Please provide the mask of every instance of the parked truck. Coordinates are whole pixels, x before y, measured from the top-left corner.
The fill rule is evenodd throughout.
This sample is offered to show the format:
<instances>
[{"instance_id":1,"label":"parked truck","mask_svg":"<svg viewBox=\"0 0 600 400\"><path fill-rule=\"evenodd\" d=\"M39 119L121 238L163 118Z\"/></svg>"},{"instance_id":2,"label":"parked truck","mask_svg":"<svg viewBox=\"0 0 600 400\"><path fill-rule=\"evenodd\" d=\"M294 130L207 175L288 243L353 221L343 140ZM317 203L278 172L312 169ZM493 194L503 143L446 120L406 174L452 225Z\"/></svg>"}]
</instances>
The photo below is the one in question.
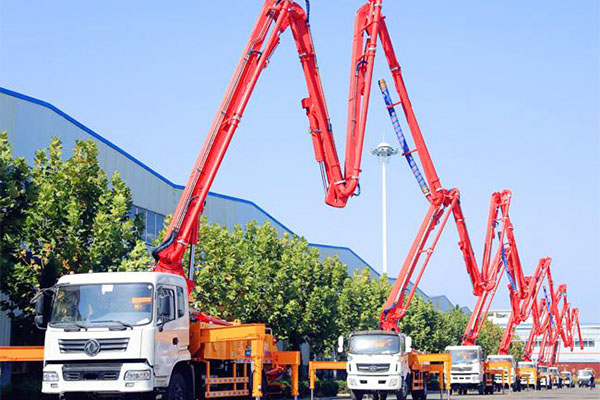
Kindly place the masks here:
<instances>
[{"instance_id":1,"label":"parked truck","mask_svg":"<svg viewBox=\"0 0 600 400\"><path fill-rule=\"evenodd\" d=\"M524 387L537 389L539 385L539 381L537 365L534 361L519 361L518 364L520 379L521 387Z\"/></svg>"},{"instance_id":2,"label":"parked truck","mask_svg":"<svg viewBox=\"0 0 600 400\"><path fill-rule=\"evenodd\" d=\"M409 392L410 382L409 354L412 350L411 345L411 338L403 334L390 331L373 330L353 333L348 339L346 368L347 374L347 385L354 400L361 400L365 395L369 395L375 400L386 400L388 394L394 395L397 399L402 400L406 399Z\"/></svg>"},{"instance_id":3,"label":"parked truck","mask_svg":"<svg viewBox=\"0 0 600 400\"><path fill-rule=\"evenodd\" d=\"M509 388L516 392L516 391L520 391L520 382L517 378L517 363L513 355L490 355L486 358L488 362L503 362L511 364L510 373L506 367L500 367L505 371L501 374L494 374L494 384L496 388L500 389L505 388Z\"/></svg>"},{"instance_id":4,"label":"parked truck","mask_svg":"<svg viewBox=\"0 0 600 400\"><path fill-rule=\"evenodd\" d=\"M292 393L297 397L299 352L278 351L273 337L262 324L245 325L229 323L189 309L187 283L183 277L174 274L151 272L110 272L62 276L52 290L38 296L36 322L46 329L44 352L42 393L58 395L62 400L78 399L85 395L130 396L137 399L190 400L199 398L263 396L267 390L267 372L262 370L292 366ZM42 311L51 298L51 312L48 320Z\"/></svg>"},{"instance_id":5,"label":"parked truck","mask_svg":"<svg viewBox=\"0 0 600 400\"><path fill-rule=\"evenodd\" d=\"M491 393L493 389L492 379L486 375L483 352L481 346L476 345L470 346L462 345L460 346L448 346L445 350L450 353L452 358L451 375L451 385L452 391L461 394L467 394L468 390L477 390L479 394Z\"/></svg>"},{"instance_id":6,"label":"parked truck","mask_svg":"<svg viewBox=\"0 0 600 400\"><path fill-rule=\"evenodd\" d=\"M578 370L577 377L578 386L581 387L587 387L591 385L591 380L593 376L594 378L594 371L591 369L580 369L582 370Z\"/></svg>"}]
</instances>

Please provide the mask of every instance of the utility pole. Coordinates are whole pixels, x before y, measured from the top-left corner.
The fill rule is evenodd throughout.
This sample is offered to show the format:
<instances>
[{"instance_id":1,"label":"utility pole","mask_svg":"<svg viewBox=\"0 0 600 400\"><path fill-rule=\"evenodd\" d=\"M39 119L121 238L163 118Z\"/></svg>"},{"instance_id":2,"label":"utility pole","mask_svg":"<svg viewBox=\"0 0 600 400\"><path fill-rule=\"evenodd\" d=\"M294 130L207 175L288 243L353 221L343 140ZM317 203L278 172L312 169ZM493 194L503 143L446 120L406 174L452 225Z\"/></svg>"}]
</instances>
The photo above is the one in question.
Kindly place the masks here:
<instances>
[{"instance_id":1,"label":"utility pole","mask_svg":"<svg viewBox=\"0 0 600 400\"><path fill-rule=\"evenodd\" d=\"M385 142L381 142L377 147L371 150L371 153L379 158L381 166L382 188L382 274L388 274L388 262L387 257L388 253L387 248L387 190L386 167L389 157L398 153L398 149L391 146Z\"/></svg>"}]
</instances>

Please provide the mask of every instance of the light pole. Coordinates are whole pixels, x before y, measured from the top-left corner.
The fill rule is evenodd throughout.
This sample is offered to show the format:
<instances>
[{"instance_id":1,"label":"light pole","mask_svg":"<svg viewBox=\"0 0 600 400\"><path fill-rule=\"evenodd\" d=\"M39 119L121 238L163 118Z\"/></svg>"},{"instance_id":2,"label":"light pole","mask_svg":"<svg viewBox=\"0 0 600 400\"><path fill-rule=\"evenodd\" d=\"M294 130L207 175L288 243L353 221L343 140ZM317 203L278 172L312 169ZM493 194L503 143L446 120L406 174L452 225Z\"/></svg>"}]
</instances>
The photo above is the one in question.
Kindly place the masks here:
<instances>
[{"instance_id":1,"label":"light pole","mask_svg":"<svg viewBox=\"0 0 600 400\"><path fill-rule=\"evenodd\" d=\"M381 164L382 178L382 270L383 274L388 274L387 249L387 194L386 165L388 161L388 158L398 153L398 149L391 146L387 142L382 142L375 148L371 150L371 153L379 158Z\"/></svg>"}]
</instances>

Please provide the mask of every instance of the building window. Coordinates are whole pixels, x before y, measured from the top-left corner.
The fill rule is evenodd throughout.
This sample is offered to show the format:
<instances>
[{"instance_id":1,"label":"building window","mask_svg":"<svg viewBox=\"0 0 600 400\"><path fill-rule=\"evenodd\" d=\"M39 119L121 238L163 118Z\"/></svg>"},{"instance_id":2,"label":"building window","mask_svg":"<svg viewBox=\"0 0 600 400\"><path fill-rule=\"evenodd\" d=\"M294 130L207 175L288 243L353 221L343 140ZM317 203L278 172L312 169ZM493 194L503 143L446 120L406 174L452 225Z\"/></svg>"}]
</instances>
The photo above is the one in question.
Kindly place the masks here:
<instances>
[{"instance_id":1,"label":"building window","mask_svg":"<svg viewBox=\"0 0 600 400\"><path fill-rule=\"evenodd\" d=\"M595 347L595 341L590 339L585 339L584 338L583 343L584 348L590 348ZM581 341L578 340L574 341L574 347L580 347L580 342Z\"/></svg>"},{"instance_id":2,"label":"building window","mask_svg":"<svg viewBox=\"0 0 600 400\"><path fill-rule=\"evenodd\" d=\"M165 216L143 208L134 205L130 213L130 217L133 218L138 215L144 227L140 233L140 237L148 244L151 245L156 239L159 236L160 232L163 228Z\"/></svg>"}]
</instances>

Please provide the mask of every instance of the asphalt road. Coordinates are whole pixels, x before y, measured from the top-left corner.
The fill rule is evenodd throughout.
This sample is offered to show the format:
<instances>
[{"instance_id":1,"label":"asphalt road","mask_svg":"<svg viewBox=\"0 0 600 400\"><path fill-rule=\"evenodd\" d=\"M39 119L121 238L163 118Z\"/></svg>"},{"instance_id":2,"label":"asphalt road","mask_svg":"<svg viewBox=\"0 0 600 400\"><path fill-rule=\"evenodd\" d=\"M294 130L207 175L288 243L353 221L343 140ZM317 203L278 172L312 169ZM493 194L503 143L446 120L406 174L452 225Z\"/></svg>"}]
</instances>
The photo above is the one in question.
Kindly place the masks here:
<instances>
[{"instance_id":1,"label":"asphalt road","mask_svg":"<svg viewBox=\"0 0 600 400\"><path fill-rule=\"evenodd\" d=\"M479 395L474 392L471 394L458 396L453 394L450 398L444 393L442 398L439 393L429 393L428 400L436 400L441 398L445 400L510 400L533 399L544 400L548 399L557 400L577 400L600 399L600 388L597 387L592 390L588 388L568 388L548 390L533 391L511 392L506 391L505 393L498 392L493 395ZM340 400L350 399L350 396L346 396L338 395L338 398L328 398L327 400L333 399ZM395 396L388 396L388 400L395 400ZM412 399L409 394L409 399Z\"/></svg>"},{"instance_id":2,"label":"asphalt road","mask_svg":"<svg viewBox=\"0 0 600 400\"><path fill-rule=\"evenodd\" d=\"M497 400L504 399L508 400L527 399L558 399L573 400L596 399L600 399L600 389L597 387L592 390L588 388L568 388L548 390L532 391L534 390L511 393L511 392L500 393L484 396L476 394L463 395L461 396L455 395L451 396L451 400ZM428 395L429 400L439 399L439 393L437 393ZM443 399L447 399L446 395L444 395Z\"/></svg>"}]
</instances>

